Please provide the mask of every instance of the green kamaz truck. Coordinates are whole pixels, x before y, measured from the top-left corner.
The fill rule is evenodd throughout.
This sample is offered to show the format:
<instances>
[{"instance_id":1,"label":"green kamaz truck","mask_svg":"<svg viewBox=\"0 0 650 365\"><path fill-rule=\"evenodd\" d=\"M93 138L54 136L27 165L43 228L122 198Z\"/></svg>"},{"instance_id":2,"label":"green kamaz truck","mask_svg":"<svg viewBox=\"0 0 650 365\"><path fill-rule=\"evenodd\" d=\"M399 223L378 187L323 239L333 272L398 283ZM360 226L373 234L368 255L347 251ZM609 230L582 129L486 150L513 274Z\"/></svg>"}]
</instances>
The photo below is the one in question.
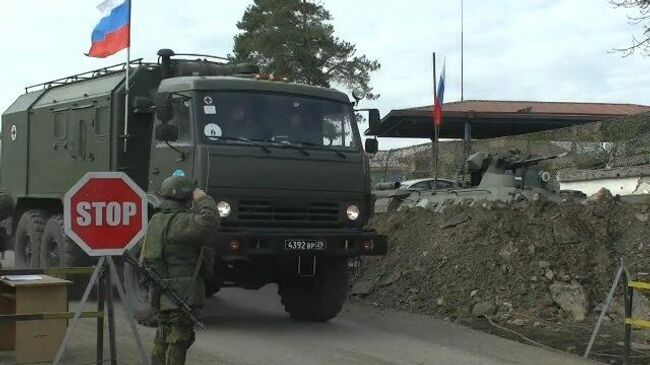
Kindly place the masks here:
<instances>
[{"instance_id":1,"label":"green kamaz truck","mask_svg":"<svg viewBox=\"0 0 650 365\"><path fill-rule=\"evenodd\" d=\"M281 300L292 319L325 321L337 315L347 295L349 258L365 255L384 255L387 250L386 238L364 227L373 212L369 167L357 125L354 105L344 93L331 89L297 84L260 76L257 66L219 61L204 55L176 55L172 50L160 50L156 64L138 60L29 87L2 115L2 135L0 211L9 240L4 249L14 249L18 267L61 267L86 265L91 261L63 232L62 197L88 171L123 171L150 195L150 211L155 211L161 181L177 172L191 177L217 201L221 222L210 245L216 251L206 295L210 296L226 285L257 289L269 283L278 283ZM124 265L124 283L137 301L136 316L145 321L150 314L149 301L152 292L128 265ZM369 139L365 146L367 152L377 152L376 140ZM375 110L369 110L370 123L378 121L379 113ZM125 82L127 66L130 72L127 95Z\"/></svg>"}]
</instances>

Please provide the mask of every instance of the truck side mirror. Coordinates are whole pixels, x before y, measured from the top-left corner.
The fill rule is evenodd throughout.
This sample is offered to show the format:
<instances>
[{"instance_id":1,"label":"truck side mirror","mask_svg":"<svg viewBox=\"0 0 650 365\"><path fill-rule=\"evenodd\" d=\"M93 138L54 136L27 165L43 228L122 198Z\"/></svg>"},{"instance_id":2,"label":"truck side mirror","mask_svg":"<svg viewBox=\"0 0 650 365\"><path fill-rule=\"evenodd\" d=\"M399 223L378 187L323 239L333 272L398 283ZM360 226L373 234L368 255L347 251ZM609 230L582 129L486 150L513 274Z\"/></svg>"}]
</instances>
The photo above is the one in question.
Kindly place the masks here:
<instances>
[{"instance_id":1,"label":"truck side mirror","mask_svg":"<svg viewBox=\"0 0 650 365\"><path fill-rule=\"evenodd\" d=\"M169 120L173 119L172 97L171 93L167 92L156 93L155 99L156 111L156 116L160 121L165 122L169 121Z\"/></svg>"},{"instance_id":2,"label":"truck side mirror","mask_svg":"<svg viewBox=\"0 0 650 365\"><path fill-rule=\"evenodd\" d=\"M155 138L160 141L167 142L172 142L177 140L179 135L179 131L178 127L167 123L163 123L156 126L155 131Z\"/></svg>"},{"instance_id":3,"label":"truck side mirror","mask_svg":"<svg viewBox=\"0 0 650 365\"><path fill-rule=\"evenodd\" d=\"M369 154L373 154L378 152L378 143L377 139L371 138L367 138L365 141L365 151Z\"/></svg>"},{"instance_id":4,"label":"truck side mirror","mask_svg":"<svg viewBox=\"0 0 650 365\"><path fill-rule=\"evenodd\" d=\"M375 126L380 123L380 114L378 109L370 109L368 110L369 124L369 128L374 131L374 126Z\"/></svg>"}]
</instances>

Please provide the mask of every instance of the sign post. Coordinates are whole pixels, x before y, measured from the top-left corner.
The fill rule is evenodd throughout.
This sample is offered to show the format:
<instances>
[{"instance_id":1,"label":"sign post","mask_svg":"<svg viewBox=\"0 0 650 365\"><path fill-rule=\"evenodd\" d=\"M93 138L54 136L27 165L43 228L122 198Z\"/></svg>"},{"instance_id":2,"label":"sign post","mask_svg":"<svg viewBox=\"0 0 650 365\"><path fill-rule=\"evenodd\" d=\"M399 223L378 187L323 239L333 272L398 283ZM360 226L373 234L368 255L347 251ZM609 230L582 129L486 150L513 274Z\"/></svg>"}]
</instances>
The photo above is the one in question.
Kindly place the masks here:
<instances>
[{"instance_id":1,"label":"sign post","mask_svg":"<svg viewBox=\"0 0 650 365\"><path fill-rule=\"evenodd\" d=\"M64 200L64 221L65 233L91 257L100 257L97 264L63 340L58 350L53 364L59 364L64 351L76 326L93 286L98 282L98 311L105 311L104 303L108 302L108 317L111 364L116 364L112 292L113 288L117 289L120 300L140 354L142 364L149 364L149 360L144 350L132 312L131 298L125 294L112 256L122 256L144 236L148 219L146 194L126 174L119 172L89 172L66 193ZM97 330L97 363L103 363L103 339L104 317L98 319Z\"/></svg>"}]
</instances>

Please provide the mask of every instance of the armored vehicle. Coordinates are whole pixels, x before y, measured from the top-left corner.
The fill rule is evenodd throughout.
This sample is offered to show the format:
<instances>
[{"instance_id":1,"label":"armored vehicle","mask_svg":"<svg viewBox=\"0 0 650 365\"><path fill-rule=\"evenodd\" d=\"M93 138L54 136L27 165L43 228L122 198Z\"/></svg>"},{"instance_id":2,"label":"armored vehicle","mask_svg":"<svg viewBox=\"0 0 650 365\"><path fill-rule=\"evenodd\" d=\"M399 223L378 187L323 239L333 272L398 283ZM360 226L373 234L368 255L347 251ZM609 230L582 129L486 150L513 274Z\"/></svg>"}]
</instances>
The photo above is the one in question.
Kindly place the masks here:
<instances>
[{"instance_id":1,"label":"armored vehicle","mask_svg":"<svg viewBox=\"0 0 650 365\"><path fill-rule=\"evenodd\" d=\"M292 83L260 75L256 66L225 62L201 55L176 55L172 50L160 50L156 64L139 60L64 78L29 87L2 115L3 136L0 185L7 190L0 201L10 203L1 209L12 243L18 267L83 266L90 259L63 234L62 199L66 191L88 171L123 171L149 194L153 212L162 180L179 172L191 177L217 201L221 222L210 245L217 251L207 295L211 295L224 285L256 289L268 283L278 283L280 296L288 313L297 320L325 321L337 315L345 299L348 282L348 258L364 255L385 255L387 248L386 238L364 227L373 212L368 161L363 149L353 107L347 95L335 90ZM142 320L151 314L148 302L152 291L142 283L136 272L125 264L125 284L137 300L136 315ZM365 141L368 152L376 152L376 140ZM125 87L126 67L131 71L128 94ZM369 110L371 122L380 118L377 110Z\"/></svg>"},{"instance_id":2,"label":"armored vehicle","mask_svg":"<svg viewBox=\"0 0 650 365\"><path fill-rule=\"evenodd\" d=\"M584 194L574 191L559 191L555 188L552 176L540 163L549 160L565 156L564 154L541 157L524 158L519 151L511 151L505 154L490 154L481 152L470 155L459 172L457 184L458 187L438 190L418 190L398 188L390 193L382 195L377 199L375 208L377 213L389 212L404 207L412 207L417 206L434 210L438 210L447 204L453 204L466 203L473 200L483 200L507 202L522 200L532 200L539 196L549 200L558 201L566 197L579 197Z\"/></svg>"}]
</instances>

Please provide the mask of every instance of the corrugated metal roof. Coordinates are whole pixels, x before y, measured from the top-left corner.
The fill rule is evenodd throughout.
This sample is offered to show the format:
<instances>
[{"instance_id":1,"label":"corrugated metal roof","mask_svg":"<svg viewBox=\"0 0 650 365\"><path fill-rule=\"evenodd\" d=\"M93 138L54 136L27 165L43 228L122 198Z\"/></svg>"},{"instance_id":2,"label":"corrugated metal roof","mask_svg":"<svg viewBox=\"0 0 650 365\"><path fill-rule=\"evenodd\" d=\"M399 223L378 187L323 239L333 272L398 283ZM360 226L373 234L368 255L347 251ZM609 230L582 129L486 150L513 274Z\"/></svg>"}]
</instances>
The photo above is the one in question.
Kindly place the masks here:
<instances>
[{"instance_id":1,"label":"corrugated metal roof","mask_svg":"<svg viewBox=\"0 0 650 365\"><path fill-rule=\"evenodd\" d=\"M528 133L599 121L603 121L638 113L650 112L650 106L631 104L557 102L467 100L467 101L447 103L443 105L443 121L440 131L440 138L463 138L466 123L471 121L471 136L475 139L479 139ZM433 134L432 106L419 107L393 110L378 123L370 126L365 134L386 137L430 138Z\"/></svg>"},{"instance_id":2,"label":"corrugated metal roof","mask_svg":"<svg viewBox=\"0 0 650 365\"><path fill-rule=\"evenodd\" d=\"M650 111L647 112L646 112L635 114L622 116L614 119L610 119L606 121L609 123L650 123Z\"/></svg>"},{"instance_id":3,"label":"corrugated metal roof","mask_svg":"<svg viewBox=\"0 0 650 365\"><path fill-rule=\"evenodd\" d=\"M125 79L125 72L116 72L116 73L105 76L54 87L46 90L46 94L41 97L33 107L41 107L59 103L63 103L91 97L105 95L109 94Z\"/></svg>"},{"instance_id":4,"label":"corrugated metal roof","mask_svg":"<svg viewBox=\"0 0 650 365\"><path fill-rule=\"evenodd\" d=\"M554 102L532 101L510 101L488 100L466 100L457 102L445 103L443 106L443 111L454 111L498 113L534 113L567 114L610 115L622 115L633 114L650 111L650 106L634 104L597 103L577 102ZM418 110L431 111L433 106L425 106L421 107L402 109L400 110Z\"/></svg>"},{"instance_id":5,"label":"corrugated metal roof","mask_svg":"<svg viewBox=\"0 0 650 365\"><path fill-rule=\"evenodd\" d=\"M26 93L20 96L14 102L3 114L9 114L13 113L27 110L46 90L38 90L32 92Z\"/></svg>"}]
</instances>

